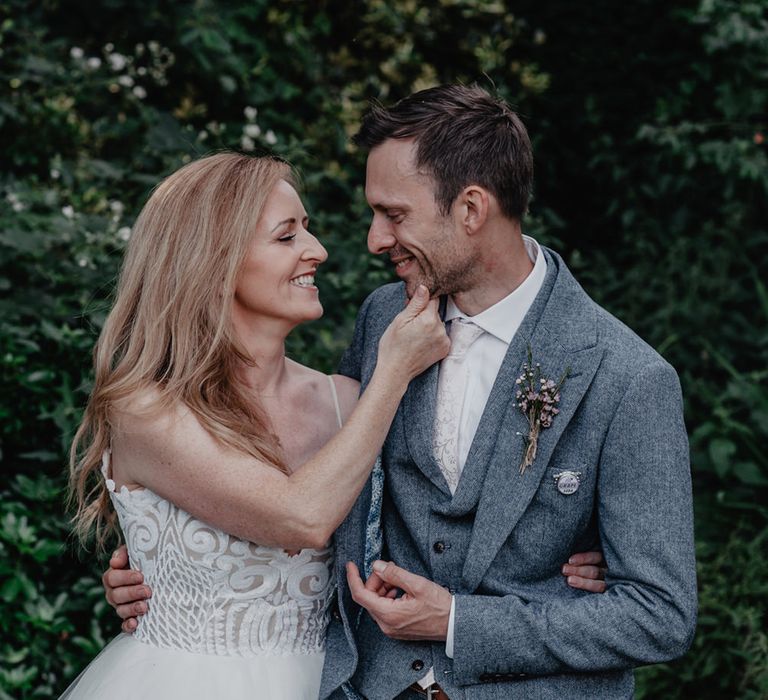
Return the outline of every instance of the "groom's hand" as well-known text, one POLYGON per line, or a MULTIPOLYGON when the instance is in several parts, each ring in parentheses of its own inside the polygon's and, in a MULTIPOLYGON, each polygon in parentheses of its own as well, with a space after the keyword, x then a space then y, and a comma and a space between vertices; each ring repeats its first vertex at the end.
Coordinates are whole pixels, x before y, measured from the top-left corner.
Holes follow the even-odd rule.
POLYGON ((452 598, 446 589, 427 579, 407 571, 390 562, 376 561, 373 566, 375 573, 370 577, 376 581, 368 586, 361 579, 357 566, 349 561, 347 565, 347 577, 352 596, 356 603, 364 607, 387 636, 396 639, 446 641, 452 598), (392 598, 392 591, 398 589, 403 591, 403 596, 392 598))
POLYGON ((138 625, 137 618, 147 612, 147 600, 151 595, 151 589, 143 583, 144 579, 142 573, 128 568, 129 562, 126 547, 123 545, 115 551, 110 560, 110 568, 102 575, 102 581, 105 591, 105 596, 109 604, 114 607, 119 617, 123 619, 122 630, 129 634, 135 631, 138 625))

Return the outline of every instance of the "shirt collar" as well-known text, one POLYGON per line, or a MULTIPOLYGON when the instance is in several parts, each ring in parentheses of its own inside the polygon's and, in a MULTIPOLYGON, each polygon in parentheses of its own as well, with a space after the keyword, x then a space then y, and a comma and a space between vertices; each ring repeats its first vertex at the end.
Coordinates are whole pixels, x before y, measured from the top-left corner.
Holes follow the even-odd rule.
POLYGON ((493 305, 473 317, 469 317, 459 310, 450 296, 447 301, 445 315, 446 322, 458 317, 465 318, 508 345, 516 332, 539 291, 546 275, 547 263, 539 245, 533 238, 523 235, 523 239, 526 251, 534 267, 524 281, 508 295, 493 305))

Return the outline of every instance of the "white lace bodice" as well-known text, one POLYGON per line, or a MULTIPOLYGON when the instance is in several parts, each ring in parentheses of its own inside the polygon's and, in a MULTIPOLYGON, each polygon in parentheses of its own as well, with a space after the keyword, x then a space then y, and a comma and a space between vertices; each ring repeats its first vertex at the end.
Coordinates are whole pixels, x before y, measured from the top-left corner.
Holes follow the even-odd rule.
POLYGON ((263 546, 237 538, 203 522, 147 489, 129 491, 125 486, 118 490, 110 477, 110 454, 105 452, 102 470, 125 538, 132 568, 140 569, 152 591, 148 612, 140 618, 134 637, 155 646, 208 654, 247 656, 266 654, 306 654, 322 651, 334 585, 332 573, 333 549, 304 549, 294 556, 281 549, 263 546))

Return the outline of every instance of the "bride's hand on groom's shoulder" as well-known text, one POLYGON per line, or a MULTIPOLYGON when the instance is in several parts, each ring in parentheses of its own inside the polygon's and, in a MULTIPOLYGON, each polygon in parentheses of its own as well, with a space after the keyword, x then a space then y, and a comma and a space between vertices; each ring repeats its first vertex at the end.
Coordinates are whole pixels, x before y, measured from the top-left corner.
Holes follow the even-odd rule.
POLYGON ((151 589, 144 583, 143 573, 128 568, 129 563, 126 547, 123 545, 114 552, 109 562, 110 566, 104 573, 102 577, 106 600, 116 611, 118 615, 123 621, 121 626, 123 631, 130 634, 137 628, 138 623, 137 618, 148 611, 148 600, 151 596, 151 589))

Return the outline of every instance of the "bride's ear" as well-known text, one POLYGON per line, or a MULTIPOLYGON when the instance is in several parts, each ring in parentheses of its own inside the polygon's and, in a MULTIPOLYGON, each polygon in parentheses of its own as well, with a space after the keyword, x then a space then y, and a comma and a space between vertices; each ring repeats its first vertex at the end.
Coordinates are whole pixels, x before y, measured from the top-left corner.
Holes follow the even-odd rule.
POLYGON ((461 222, 467 234, 471 236, 477 234, 483 227, 488 219, 492 205, 492 195, 484 188, 478 185, 469 185, 463 189, 458 198, 460 203, 461 222))

